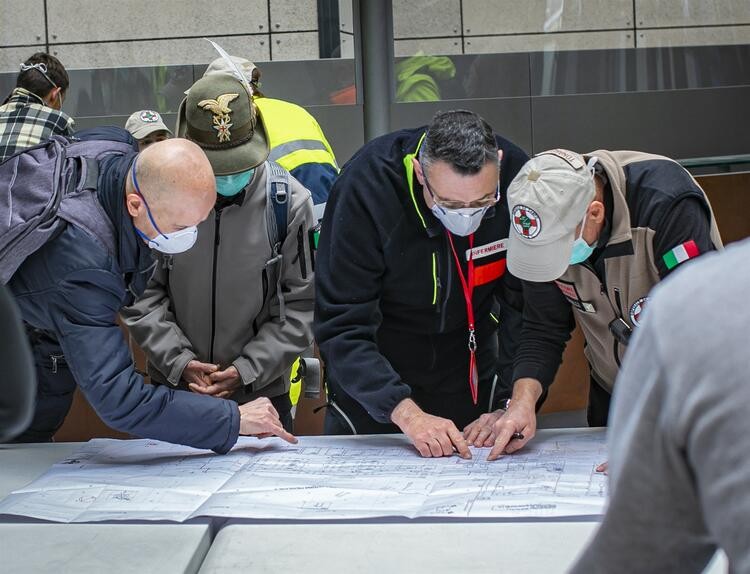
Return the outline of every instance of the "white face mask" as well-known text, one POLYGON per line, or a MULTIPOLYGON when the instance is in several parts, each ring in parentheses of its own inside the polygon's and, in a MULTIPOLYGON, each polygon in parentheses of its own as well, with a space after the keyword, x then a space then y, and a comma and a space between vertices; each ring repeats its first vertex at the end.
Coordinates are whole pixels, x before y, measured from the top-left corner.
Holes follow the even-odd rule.
POLYGON ((473 208, 448 209, 434 203, 430 210, 452 234, 460 236, 468 236, 475 232, 479 227, 483 218, 489 207, 473 208))
POLYGON ((146 240, 149 247, 166 254, 178 254, 189 250, 195 243, 197 239, 197 226, 192 226, 169 234, 160 233, 155 238, 151 239, 147 237, 143 233, 136 229, 142 237, 146 240))

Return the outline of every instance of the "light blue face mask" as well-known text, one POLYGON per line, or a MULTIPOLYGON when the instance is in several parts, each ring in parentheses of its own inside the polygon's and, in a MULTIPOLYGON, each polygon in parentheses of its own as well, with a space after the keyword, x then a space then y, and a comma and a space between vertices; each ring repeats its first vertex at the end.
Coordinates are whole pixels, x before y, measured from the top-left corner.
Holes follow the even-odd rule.
POLYGON ((231 197, 238 194, 247 186, 254 174, 255 168, 248 169, 249 170, 234 174, 219 176, 215 176, 217 194, 227 197, 231 197))
POLYGON ((578 237, 574 242, 569 262, 572 265, 579 264, 585 261, 590 257, 594 250, 594 247, 589 245, 583 238, 582 236, 586 221, 587 213, 585 213, 581 227, 581 231, 578 237))

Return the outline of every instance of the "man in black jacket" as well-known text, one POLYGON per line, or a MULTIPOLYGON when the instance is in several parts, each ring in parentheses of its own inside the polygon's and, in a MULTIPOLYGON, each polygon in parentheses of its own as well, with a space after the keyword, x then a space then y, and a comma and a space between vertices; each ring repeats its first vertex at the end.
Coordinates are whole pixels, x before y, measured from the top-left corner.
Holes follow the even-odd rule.
POLYGON ((521 307, 520 284, 505 272, 505 251, 510 219, 503 193, 528 156, 518 147, 494 133, 486 121, 468 111, 439 112, 428 127, 399 131, 371 141, 348 162, 333 188, 326 210, 317 256, 315 334, 327 366, 329 403, 326 419, 327 434, 404 432, 423 456, 449 456, 456 450, 464 457, 470 456, 466 440, 458 429, 499 406, 501 395, 495 374, 498 351, 497 324, 490 315, 498 299, 504 351, 511 355, 515 346, 519 315, 510 306, 521 307))

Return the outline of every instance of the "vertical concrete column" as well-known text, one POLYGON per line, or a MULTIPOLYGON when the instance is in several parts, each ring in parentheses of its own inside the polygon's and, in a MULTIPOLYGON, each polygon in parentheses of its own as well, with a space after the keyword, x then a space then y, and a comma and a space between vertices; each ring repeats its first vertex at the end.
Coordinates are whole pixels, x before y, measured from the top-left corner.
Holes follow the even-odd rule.
POLYGON ((390 109, 394 93, 393 62, 393 21, 392 0, 353 0, 353 8, 355 31, 355 62, 357 73, 358 100, 363 103, 364 127, 365 142, 390 131, 390 109))

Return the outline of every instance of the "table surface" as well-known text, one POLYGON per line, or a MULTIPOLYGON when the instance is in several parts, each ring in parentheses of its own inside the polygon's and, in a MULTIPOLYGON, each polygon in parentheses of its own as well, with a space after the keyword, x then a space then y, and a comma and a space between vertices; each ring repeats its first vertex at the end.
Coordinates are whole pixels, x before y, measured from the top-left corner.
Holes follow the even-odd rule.
MULTIPOLYGON (((162 574, 197 573, 211 545, 215 529, 210 520, 200 520, 189 523, 119 523, 67 524, 45 523, 28 519, 0 515, 0 572, 40 573, 61 572, 123 574, 135 572, 158 572, 162 574)), ((48 443, 44 444, 0 445, 0 498, 34 480, 53 464, 69 456, 80 447, 82 443, 48 443)))
MULTIPOLYGON (((37 573, 57 571, 124 573, 132 571, 170 573, 275 572, 303 567, 307 574, 352 570, 360 574, 405 571, 412 573, 460 572, 470 568, 472 572, 515 571, 529 573, 565 572, 595 531, 598 522, 587 520, 433 521, 426 522, 402 520, 317 522, 313 523, 200 520, 183 524, 130 522, 85 524, 53 524, 0 515, 0 553, 3 571, 37 573)), ((72 454, 81 443, 52 443, 48 444, 0 445, 0 498, 34 480, 53 464, 72 454)), ((719 553, 705 573, 716 574, 727 571, 725 558, 719 553)), ((358 442, 367 437, 351 437, 358 442)))

